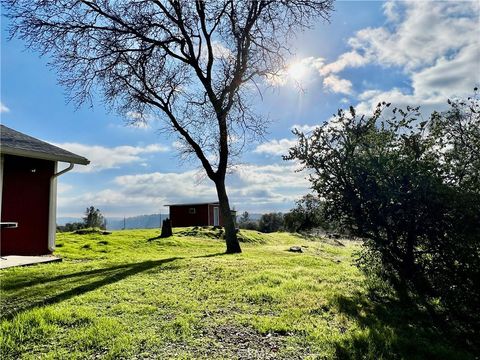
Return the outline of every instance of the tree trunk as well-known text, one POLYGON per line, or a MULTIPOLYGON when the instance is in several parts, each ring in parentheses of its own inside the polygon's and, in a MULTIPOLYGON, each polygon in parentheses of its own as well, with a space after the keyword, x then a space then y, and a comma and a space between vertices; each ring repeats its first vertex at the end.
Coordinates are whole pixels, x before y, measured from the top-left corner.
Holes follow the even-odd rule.
POLYGON ((164 219, 162 225, 160 238, 164 238, 169 237, 173 235, 171 223, 170 219, 164 219))
POLYGON ((224 179, 220 179, 215 181, 221 213, 225 230, 226 250, 226 254, 241 253, 240 245, 236 235, 236 230, 234 222, 232 216, 229 203, 228 197, 226 191, 224 179))

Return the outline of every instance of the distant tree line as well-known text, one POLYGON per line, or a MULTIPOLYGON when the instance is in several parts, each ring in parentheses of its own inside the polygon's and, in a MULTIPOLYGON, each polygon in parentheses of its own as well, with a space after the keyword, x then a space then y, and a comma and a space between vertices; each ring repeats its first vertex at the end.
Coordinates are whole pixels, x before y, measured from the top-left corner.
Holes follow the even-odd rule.
POLYGON ((106 228, 106 220, 99 209, 97 209, 93 206, 86 208, 85 215, 82 222, 67 223, 64 225, 57 225, 57 232, 72 232, 80 229, 91 228, 97 228, 105 230, 106 228))
POLYGON ((238 219, 238 227, 242 229, 256 230, 261 232, 268 233, 279 231, 298 232, 307 232, 313 229, 320 229, 326 231, 333 231, 337 232, 341 230, 337 222, 331 221, 327 219, 324 213, 324 209, 323 202, 316 196, 312 194, 307 194, 295 203, 295 207, 287 213, 275 212, 263 214, 259 220, 252 220, 248 212, 245 211, 238 219))

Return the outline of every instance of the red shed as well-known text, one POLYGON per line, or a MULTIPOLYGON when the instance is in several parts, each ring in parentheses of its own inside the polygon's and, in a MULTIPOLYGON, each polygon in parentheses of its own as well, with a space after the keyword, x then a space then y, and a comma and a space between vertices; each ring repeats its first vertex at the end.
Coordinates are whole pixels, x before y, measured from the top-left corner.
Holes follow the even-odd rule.
MULTIPOLYGON (((165 205, 169 207, 169 214, 172 225, 172 227, 205 226, 223 226, 223 221, 218 202, 209 202, 207 203, 175 204, 165 205)), ((236 211, 232 211, 232 215, 235 219, 236 211)))
POLYGON ((74 164, 88 165, 89 160, 60 148, 14 130, 0 124, 0 191, 1 255, 42 255, 51 253, 55 246, 57 177, 73 168, 74 164), (68 167, 57 173, 58 162, 64 162, 69 163, 68 167))

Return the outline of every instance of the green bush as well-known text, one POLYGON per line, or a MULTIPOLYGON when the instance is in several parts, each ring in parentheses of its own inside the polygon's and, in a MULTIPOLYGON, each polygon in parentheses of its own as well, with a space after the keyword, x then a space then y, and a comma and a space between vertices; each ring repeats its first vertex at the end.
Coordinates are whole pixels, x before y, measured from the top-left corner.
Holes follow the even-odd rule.
POLYGON ((283 224, 284 226, 283 214, 281 213, 268 213, 262 215, 259 221, 258 228, 258 230, 265 233, 269 233, 283 230, 284 229, 283 224))
POLYGON ((390 109, 390 104, 380 103, 372 116, 358 115, 353 107, 346 111, 340 110, 334 119, 313 131, 309 137, 297 131, 298 143, 285 158, 298 160, 312 172, 312 186, 324 201, 325 213, 330 220, 337 221, 356 235, 365 239, 365 247, 359 263, 367 274, 379 276, 393 286, 404 300, 414 297, 423 301, 430 309, 442 313, 468 338, 473 339, 475 326, 480 326, 480 316, 477 308, 480 301, 480 151, 480 122, 478 97, 450 103, 450 110, 443 113, 433 113, 429 121, 422 121, 418 108, 390 109))

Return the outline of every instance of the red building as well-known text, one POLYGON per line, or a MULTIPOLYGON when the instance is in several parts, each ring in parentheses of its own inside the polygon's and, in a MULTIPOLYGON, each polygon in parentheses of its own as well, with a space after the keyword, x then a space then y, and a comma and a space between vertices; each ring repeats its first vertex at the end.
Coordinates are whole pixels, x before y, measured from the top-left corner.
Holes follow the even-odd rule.
MULTIPOLYGON (((173 227, 203 226, 223 226, 223 221, 218 202, 211 202, 207 203, 177 204, 164 205, 169 207, 169 216, 173 227)), ((236 211, 232 211, 232 216, 236 217, 236 211)))
POLYGON ((88 165, 89 160, 60 148, 9 128, 0 124, 0 215, 1 231, 0 235, 1 247, 0 255, 40 255, 52 253, 55 246, 57 177, 73 168, 74 164, 88 165), (58 171, 57 167, 59 162, 64 162, 69 164, 64 170, 58 171))

